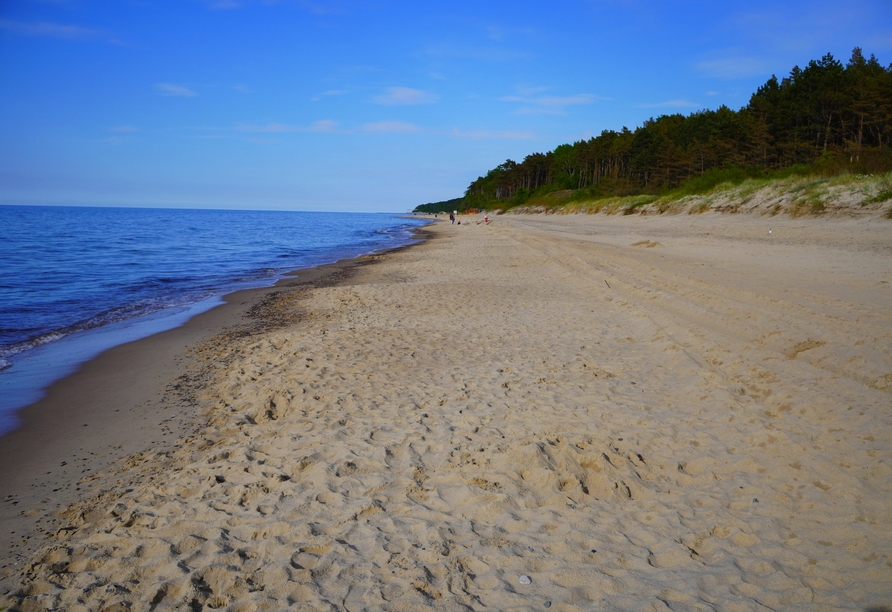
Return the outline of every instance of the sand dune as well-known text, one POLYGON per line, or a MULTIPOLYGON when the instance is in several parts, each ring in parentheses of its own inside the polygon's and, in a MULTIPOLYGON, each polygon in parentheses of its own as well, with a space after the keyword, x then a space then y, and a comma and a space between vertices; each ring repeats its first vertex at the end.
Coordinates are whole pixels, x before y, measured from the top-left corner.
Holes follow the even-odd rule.
POLYGON ((208 340, 195 352, 202 365, 180 381, 200 408, 205 427, 169 448, 134 455, 82 483, 93 494, 64 511, 66 524, 20 574, 4 579, 1 604, 20 610, 418 610, 866 610, 892 604, 892 221, 804 220, 688 215, 673 217, 500 216, 491 224, 436 225, 424 245, 369 259, 338 283, 279 291, 259 309, 272 324, 250 333, 235 330, 208 340))

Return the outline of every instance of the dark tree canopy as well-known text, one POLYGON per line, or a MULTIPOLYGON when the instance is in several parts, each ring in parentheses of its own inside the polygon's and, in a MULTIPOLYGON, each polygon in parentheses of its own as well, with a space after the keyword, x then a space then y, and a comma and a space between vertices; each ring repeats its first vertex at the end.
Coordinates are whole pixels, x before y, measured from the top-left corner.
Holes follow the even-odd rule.
POLYGON ((892 169, 892 65, 883 67, 873 55, 866 59, 860 48, 855 48, 848 63, 844 65, 828 54, 802 68, 794 67, 788 76, 780 80, 773 76, 756 91, 746 106, 736 111, 724 106, 687 115, 665 115, 649 119, 636 129, 606 130, 591 139, 558 146, 554 151, 529 154, 519 163, 509 159, 470 184, 459 204, 449 201, 453 209, 504 207, 524 203, 532 197, 569 189, 589 197, 666 192, 705 175, 730 172, 745 176, 764 175, 794 167, 827 173, 853 172, 864 173, 883 172, 892 169))

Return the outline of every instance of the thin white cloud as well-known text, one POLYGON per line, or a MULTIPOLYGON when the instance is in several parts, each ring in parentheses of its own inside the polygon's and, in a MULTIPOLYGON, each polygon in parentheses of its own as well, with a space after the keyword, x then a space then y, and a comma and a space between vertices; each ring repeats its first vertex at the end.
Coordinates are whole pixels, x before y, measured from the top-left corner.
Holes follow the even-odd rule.
POLYGON ((656 103, 644 103, 635 105, 638 108, 699 108, 703 106, 701 104, 680 99, 678 100, 672 100, 656 103))
POLYGON ((280 123, 270 123, 262 126, 241 124, 236 127, 237 131, 262 133, 285 133, 301 131, 301 127, 297 126, 280 123))
POLYGON ((340 14, 344 14, 349 12, 345 2, 341 0, 315 1, 299 0, 298 5, 311 14, 318 16, 323 16, 340 14))
POLYGON ((515 96, 504 96, 499 99, 504 102, 520 103, 524 105, 515 111, 519 114, 551 114, 560 115, 565 114, 565 108, 569 106, 590 104, 601 98, 597 96, 589 94, 577 94, 579 95, 561 97, 557 96, 541 96, 535 97, 527 95, 515 96))
POLYGON ((561 108, 538 107, 534 106, 526 106, 516 109, 515 113, 519 115, 566 115, 565 109, 561 108))
POLYGON ((333 132, 337 127, 337 122, 332 120, 320 120, 313 123, 308 131, 317 132, 333 132))
POLYGON ((535 135, 531 132, 527 131, 518 131, 478 130, 466 131, 455 128, 450 132, 450 136, 461 139, 472 140, 498 140, 502 139, 517 140, 530 140, 535 139, 535 135))
POLYGON ((520 96, 527 97, 532 97, 544 92, 548 90, 548 87, 538 86, 519 86, 516 88, 520 96))
POLYGON ((168 83, 157 83, 155 85, 160 94, 164 96, 187 97, 193 97, 199 95, 195 91, 184 86, 168 83))
POLYGON ((310 99, 312 101, 318 101, 325 97, 334 96, 338 96, 348 94, 350 90, 339 90, 335 89, 325 91, 315 96, 310 99))
POLYGON ((246 85, 241 84, 232 86, 232 89, 241 93, 249 94, 251 93, 255 93, 253 89, 246 85))
POLYGON ((526 59, 528 55, 527 53, 515 51, 510 49, 505 49, 486 47, 475 47, 468 45, 449 42, 431 46, 424 50, 426 54, 438 58, 458 58, 494 62, 502 62, 526 59))
POLYGON ((598 97, 588 94, 581 94, 579 95, 563 97, 545 96, 534 98, 523 96, 504 96, 499 100, 510 102, 517 102, 534 105, 548 107, 563 107, 571 105, 589 104, 595 101, 598 97))
POLYGON ((380 121, 382 122, 369 123, 362 126, 361 131, 371 133, 411 134, 419 132, 421 128, 414 124, 398 121, 380 121))
POLYGON ((229 10, 239 8, 241 9, 242 3, 235 0, 203 0, 204 4, 205 4, 210 8, 214 10, 229 10))
POLYGON ((9 32, 20 35, 70 39, 83 39, 93 37, 102 33, 97 30, 74 25, 66 25, 46 22, 30 23, 17 22, 4 19, 0 19, 0 30, 9 32))
POLYGON ((696 70, 704 76, 726 80, 732 80, 767 74, 771 72, 771 63, 756 57, 746 57, 731 56, 727 57, 702 61, 696 65, 696 70))
POLYGON ((512 28, 499 25, 485 27, 485 30, 489 39, 499 42, 503 42, 509 38, 519 35, 528 38, 535 36, 536 32, 533 28, 512 28))
POLYGON ((241 124, 236 127, 236 131, 260 133, 274 133, 313 132, 320 133, 333 132, 337 127, 337 122, 330 120, 319 120, 308 126, 303 126, 280 123, 270 123, 262 126, 254 125, 241 124))
POLYGON ((437 101, 438 97, 436 94, 416 89, 405 87, 391 87, 386 90, 386 93, 377 96, 373 99, 377 104, 388 105, 412 105, 431 104, 437 101))
POLYGON ((112 135, 99 141, 106 144, 115 145, 121 144, 130 140, 129 135, 142 131, 141 128, 130 125, 122 125, 120 126, 114 126, 107 128, 107 131, 112 133, 112 135))

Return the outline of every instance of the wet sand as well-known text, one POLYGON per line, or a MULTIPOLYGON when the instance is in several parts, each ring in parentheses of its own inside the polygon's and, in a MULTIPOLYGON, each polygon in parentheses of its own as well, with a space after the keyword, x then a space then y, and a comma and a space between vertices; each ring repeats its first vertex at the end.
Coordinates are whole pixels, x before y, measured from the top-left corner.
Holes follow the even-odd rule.
POLYGON ((871 610, 892 603, 892 409, 892 222, 881 218, 800 219, 707 214, 652 217, 498 216, 487 226, 474 217, 432 227, 433 239, 417 246, 366 260, 337 279, 271 295, 254 312, 253 326, 195 339, 190 354, 165 374, 148 367, 146 376, 172 386, 156 409, 177 415, 167 436, 147 417, 145 439, 163 442, 83 475, 81 498, 62 510, 41 550, 0 581, 1 603, 14 609, 123 610, 225 609, 510 610, 871 610))

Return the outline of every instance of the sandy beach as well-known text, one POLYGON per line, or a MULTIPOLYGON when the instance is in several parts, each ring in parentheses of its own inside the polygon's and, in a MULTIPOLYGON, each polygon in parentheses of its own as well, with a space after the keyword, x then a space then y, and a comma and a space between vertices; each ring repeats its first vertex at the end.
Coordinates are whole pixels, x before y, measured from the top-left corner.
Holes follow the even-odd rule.
POLYGON ((892 221, 874 215, 845 219, 708 214, 671 216, 507 215, 433 224, 421 245, 367 258, 244 295, 176 330, 110 351, 52 389, 45 401, 24 411, 25 427, 10 435, 0 456, 3 530, 0 605, 12 610, 501 610, 890 610, 892 599, 892 221), (34 458, 21 462, 24 449, 39 448, 34 458))

